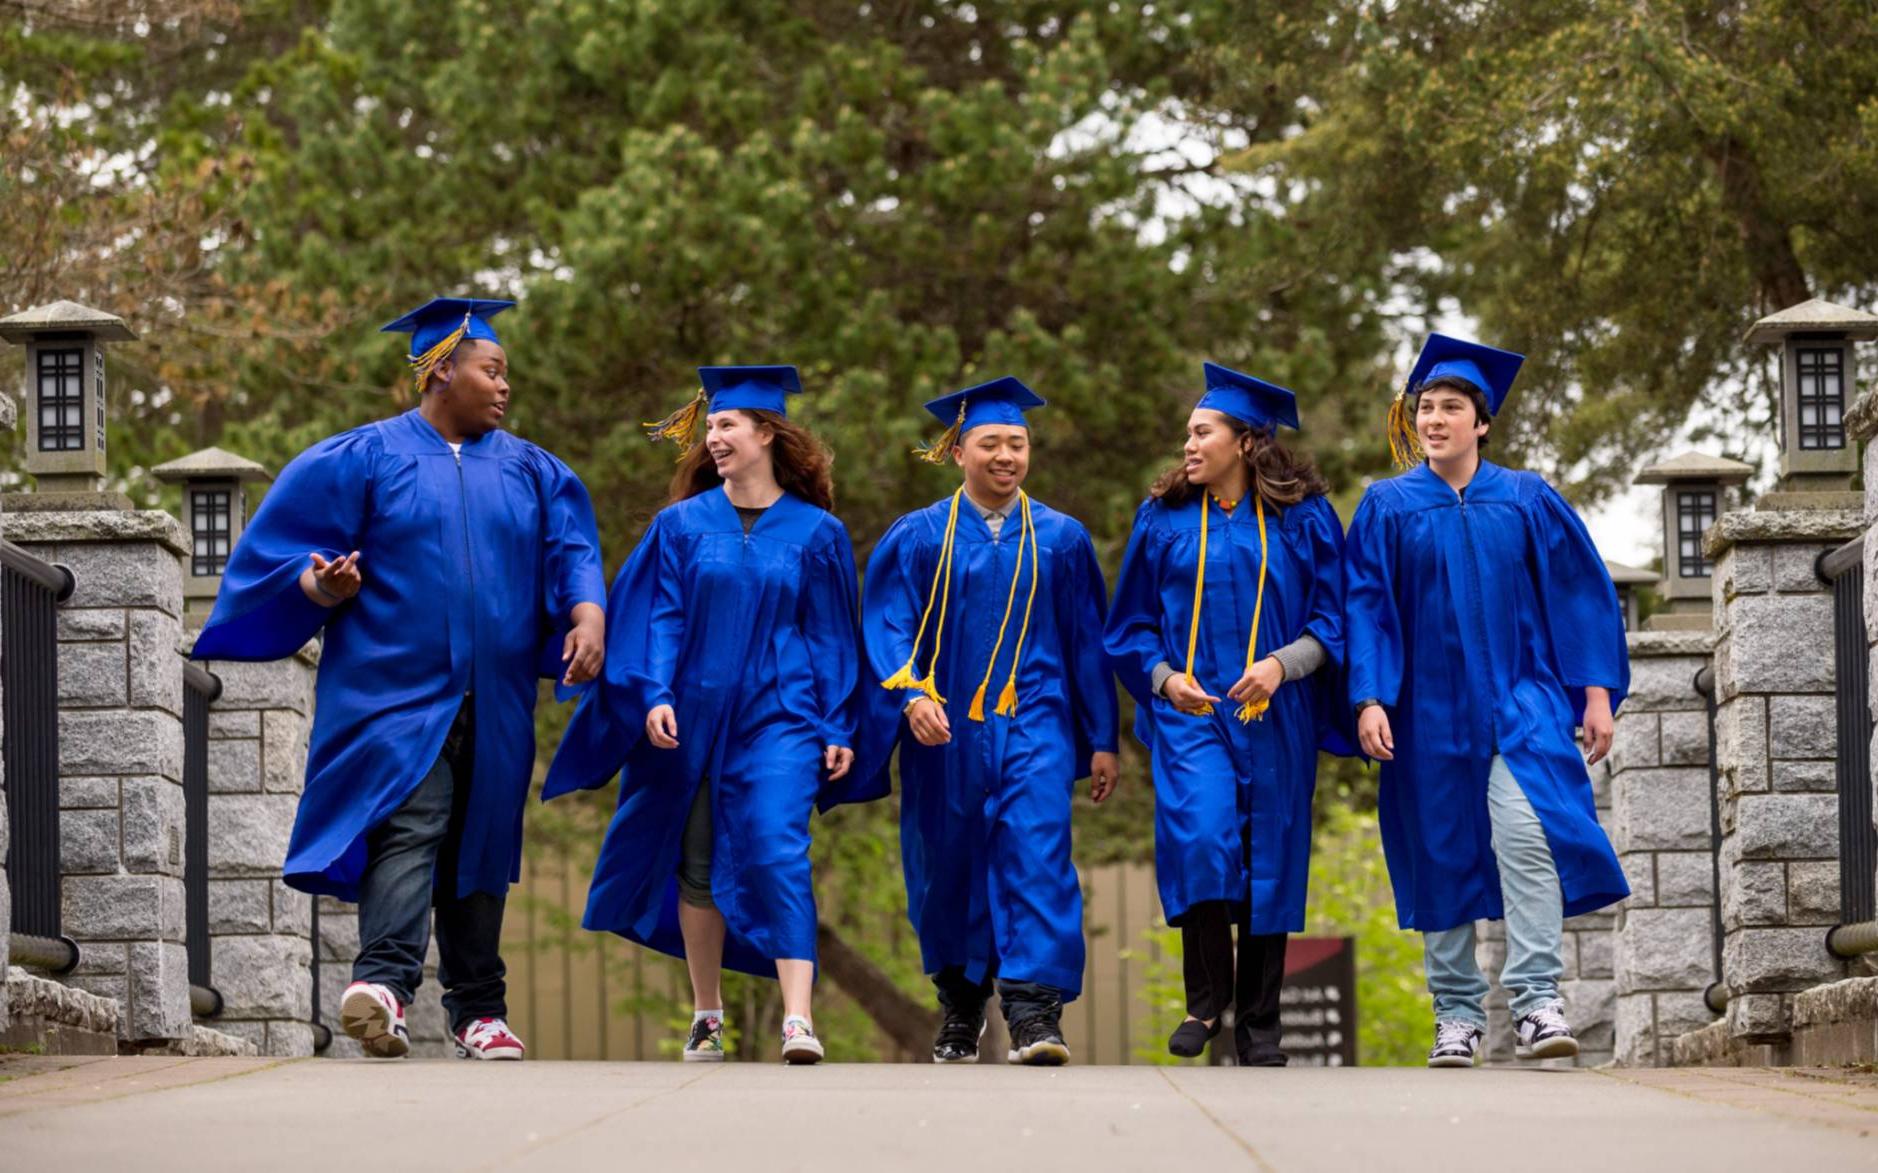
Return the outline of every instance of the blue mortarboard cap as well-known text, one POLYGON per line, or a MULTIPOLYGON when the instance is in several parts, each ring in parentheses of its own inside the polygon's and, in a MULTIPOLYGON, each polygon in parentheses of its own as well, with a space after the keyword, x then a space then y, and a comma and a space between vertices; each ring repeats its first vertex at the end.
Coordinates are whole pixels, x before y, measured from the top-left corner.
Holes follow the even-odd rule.
POLYGON ((1024 413, 1047 402, 1015 377, 1005 376, 928 401, 924 407, 948 429, 957 422, 959 436, 978 426, 997 424, 1028 427, 1024 413))
POLYGON ((382 327, 380 331, 412 334, 408 357, 414 362, 461 329, 463 338, 500 342, 488 319, 514 306, 515 302, 507 300, 439 297, 382 327))
POLYGON ((1204 362, 1206 389, 1196 406, 1221 412, 1254 427, 1273 428, 1281 424, 1295 430, 1300 427, 1295 394, 1288 389, 1212 362, 1204 362))
POLYGON ((709 400, 709 413, 736 409, 768 411, 786 416, 786 397, 802 390, 796 367, 790 365, 704 366, 697 369, 701 385, 709 400))
POLYGON ((1523 355, 1437 333, 1431 333, 1410 373, 1406 386, 1407 393, 1415 395, 1424 384, 1442 378, 1459 378, 1471 384, 1484 394, 1490 415, 1497 415, 1524 361, 1523 355))

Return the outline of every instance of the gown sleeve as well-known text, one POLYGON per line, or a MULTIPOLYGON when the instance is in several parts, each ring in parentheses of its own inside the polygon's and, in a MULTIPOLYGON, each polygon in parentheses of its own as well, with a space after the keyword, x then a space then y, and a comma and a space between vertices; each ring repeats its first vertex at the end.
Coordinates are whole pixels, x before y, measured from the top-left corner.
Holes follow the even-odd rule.
MULTIPOLYGON (((331 561, 361 547, 371 506, 376 430, 368 427, 334 437, 306 450, 287 465, 244 530, 226 566, 215 605, 194 646, 191 658, 204 660, 267 661, 293 655, 332 618, 348 609, 348 603, 325 608, 307 598, 298 583, 314 552, 331 561)), ((373 575, 373 566, 362 557, 358 568, 363 576, 373 575)))
POLYGON ((1627 642, 1622 613, 1612 581, 1586 527, 1571 506, 1548 484, 1536 476, 1529 478, 1520 499, 1528 520, 1530 567, 1559 677, 1568 689, 1575 723, 1582 722, 1587 685, 1609 688, 1614 713, 1628 690, 1629 673, 1627 642))
POLYGON ((1114 599, 1108 615, 1104 637, 1105 647, 1115 672, 1124 687, 1140 706, 1153 704, 1153 668, 1165 659, 1158 577, 1159 544, 1155 539, 1154 501, 1149 500, 1139 508, 1120 569, 1114 599))
POLYGON ((1078 777, 1088 770, 1090 753, 1118 751, 1118 705, 1104 640, 1107 612, 1106 583, 1088 531, 1077 525, 1066 549, 1059 557, 1056 608, 1057 625, 1063 641, 1061 654, 1072 703, 1078 746, 1078 777))
POLYGON ((1398 702, 1404 669, 1404 646, 1395 590, 1395 554, 1398 520, 1372 486, 1359 504, 1345 541, 1343 566, 1345 667, 1347 675, 1347 708, 1370 698, 1392 707, 1398 702))
POLYGON ((1326 498, 1317 495, 1302 502, 1303 550, 1311 562, 1311 588, 1303 633, 1312 636, 1324 650, 1325 661, 1309 679, 1319 733, 1319 749, 1338 756, 1354 756, 1356 744, 1354 710, 1345 700, 1346 664, 1349 650, 1345 630, 1345 544, 1342 523, 1326 498))
MULTIPOLYGON (((558 680, 565 672, 562 656, 574 606, 589 602, 604 607, 607 599, 594 511, 588 492, 576 474, 557 458, 536 448, 532 453, 543 506, 544 525, 543 584, 546 629, 539 662, 539 675, 558 680)), ((569 688, 556 684, 557 697, 563 700, 586 689, 586 685, 569 688)))
POLYGON ((673 682, 684 637, 683 572, 667 512, 657 516, 617 576, 607 602, 608 625, 606 658, 598 686, 587 689, 554 756, 543 791, 544 801, 577 789, 595 789, 609 782, 643 734, 645 718, 655 706, 674 704, 673 682))

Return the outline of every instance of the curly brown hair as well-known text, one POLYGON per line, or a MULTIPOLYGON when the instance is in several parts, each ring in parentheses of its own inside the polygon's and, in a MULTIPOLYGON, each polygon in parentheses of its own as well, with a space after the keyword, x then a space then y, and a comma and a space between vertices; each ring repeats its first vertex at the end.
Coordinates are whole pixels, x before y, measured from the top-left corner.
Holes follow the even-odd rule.
MULTIPOLYGON (((1249 481, 1261 498, 1271 505, 1289 507, 1312 495, 1328 495, 1329 485, 1310 457, 1293 452, 1275 438, 1273 429, 1253 427, 1231 416, 1223 416, 1242 445, 1249 437, 1251 444, 1241 450, 1249 481)), ((1174 507, 1199 496, 1200 489, 1188 481, 1183 464, 1177 463, 1157 477, 1150 489, 1150 495, 1174 507)))
MULTIPOLYGON (((824 510, 832 511, 834 503, 831 450, 810 431, 769 410, 735 409, 760 428, 768 430, 774 438, 770 449, 776 481, 783 489, 824 510)), ((723 484, 705 444, 699 442, 681 459, 670 484, 668 503, 674 503, 700 494, 723 484)))

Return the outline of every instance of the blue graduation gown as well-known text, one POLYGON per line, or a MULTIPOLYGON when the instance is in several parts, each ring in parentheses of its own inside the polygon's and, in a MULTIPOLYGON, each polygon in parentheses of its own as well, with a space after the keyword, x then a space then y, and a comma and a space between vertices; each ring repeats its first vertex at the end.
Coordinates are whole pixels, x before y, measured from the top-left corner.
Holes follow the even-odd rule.
POLYGON ((1310 677, 1280 686, 1263 718, 1241 724, 1227 692, 1242 675, 1255 606, 1261 550, 1255 508, 1250 496, 1228 514, 1208 497, 1173 506, 1152 497, 1140 507, 1128 545, 1106 634, 1118 675, 1137 702, 1136 734, 1150 750, 1156 794, 1156 873, 1163 908, 1170 923, 1178 923, 1196 902, 1225 899, 1244 912, 1242 923, 1258 934, 1300 931, 1304 923, 1318 749, 1350 753, 1334 715, 1344 642, 1341 608, 1342 525, 1326 499, 1314 495, 1285 510, 1265 510, 1270 553, 1257 648, 1260 658, 1308 633, 1325 648, 1328 662, 1310 677), (1193 670, 1199 685, 1220 699, 1209 716, 1189 716, 1152 691, 1152 670, 1163 660, 1179 672, 1185 665, 1199 549, 1202 499, 1211 511, 1202 614, 1193 670))
MULTIPOLYGON (((983 723, 969 719, 969 707, 992 655, 1017 566, 1022 511, 1014 510, 995 539, 970 499, 960 500, 949 600, 936 676, 953 737, 948 745, 924 747, 910 733, 902 711, 912 693, 878 687, 908 661, 943 547, 950 497, 900 518, 879 541, 869 559, 862 610, 869 667, 866 762, 883 788, 892 751, 898 747, 902 793, 901 840, 910 921, 918 934, 926 973, 957 965, 976 983, 992 973, 1006 980, 1040 982, 1073 1001, 1081 991, 1084 961, 1081 889, 1071 853, 1071 808, 1075 783, 1088 775, 1092 752, 1117 750, 1117 698, 1101 643, 1107 586, 1083 524, 1031 499, 1037 563, 1027 551, 1007 630, 987 690, 983 723), (1015 715, 996 715, 997 698, 1009 676, 1023 611, 1038 565, 1042 568, 1019 667, 1015 715)), ((923 677, 929 665, 934 632, 929 627, 914 670, 923 677)))
POLYGON ((712 895, 727 924, 725 965, 774 978, 776 959, 815 959, 816 918, 809 853, 811 808, 875 797, 855 774, 830 784, 821 765, 825 746, 853 746, 852 698, 860 670, 855 570, 849 534, 835 516, 787 492, 746 532, 721 486, 661 510, 615 580, 609 604, 608 654, 602 681, 583 698, 550 767, 543 798, 599 787, 621 774, 619 801, 599 854, 583 923, 682 957, 676 878, 683 829, 699 784, 712 786, 712 895), (660 750, 643 733, 647 714, 662 703, 675 707, 679 746, 660 750))
POLYGON ((1543 826, 1559 875, 1567 917, 1594 910, 1628 896, 1628 884, 1596 815, 1590 780, 1572 731, 1583 719, 1586 685, 1609 688, 1614 711, 1627 691, 1629 674, 1624 626, 1614 588, 1585 527, 1568 504, 1536 474, 1507 470, 1483 460, 1465 494, 1458 494, 1426 465, 1369 487, 1352 521, 1346 565, 1350 704, 1372 697, 1389 707, 1395 758, 1381 767, 1380 824, 1401 927, 1435 932, 1503 914, 1500 879, 1491 847, 1486 789, 1492 756, 1502 754, 1543 826))
POLYGON ((332 437, 301 454, 284 469, 232 551, 215 606, 193 649, 198 660, 273 660, 291 655, 325 628, 306 778, 284 868, 288 885, 355 901, 366 860, 365 835, 399 806, 433 765, 466 692, 474 690, 474 768, 455 891, 503 893, 519 874, 522 814, 532 776, 538 675, 559 676, 561 648, 576 604, 604 602, 604 583, 592 505, 580 480, 554 456, 508 433, 497 430, 463 443, 460 460, 417 410, 332 437), (334 559, 357 549, 363 584, 356 598, 328 610, 306 599, 297 582, 313 551, 334 559))

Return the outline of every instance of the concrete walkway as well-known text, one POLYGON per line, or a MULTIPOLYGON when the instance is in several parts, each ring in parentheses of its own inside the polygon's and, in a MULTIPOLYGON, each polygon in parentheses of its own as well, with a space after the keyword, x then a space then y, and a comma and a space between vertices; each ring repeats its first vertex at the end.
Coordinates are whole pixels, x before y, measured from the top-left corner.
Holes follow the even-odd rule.
POLYGON ((607 1170, 927 1170, 973 1173, 1013 1170, 1441 1170, 1711 1173, 1719 1170, 1878 1169, 1878 1077, 1750 1070, 1603 1071, 1358 1069, 1070 1068, 1053 1071, 999 1067, 694 1065, 665 1064, 276 1061, 245 1059, 10 1059, 0 1060, 0 1168, 27 1170, 319 1170, 607 1170))

